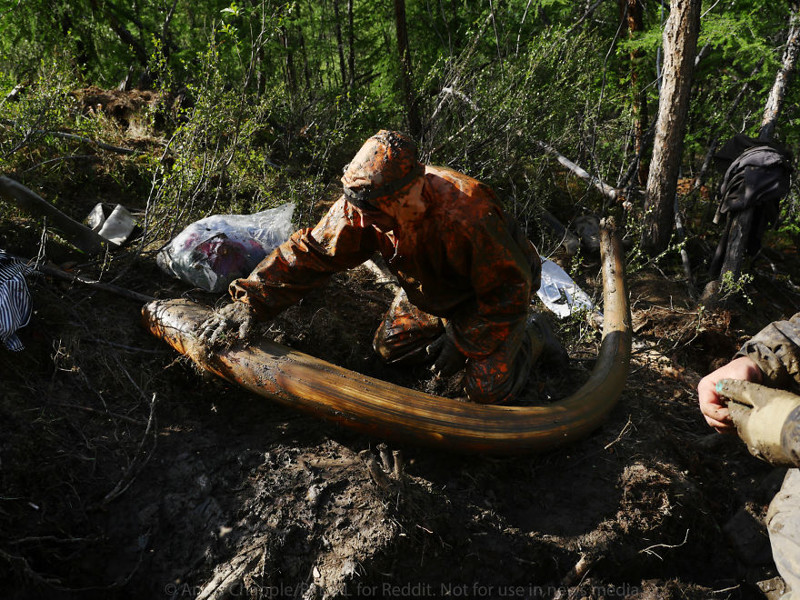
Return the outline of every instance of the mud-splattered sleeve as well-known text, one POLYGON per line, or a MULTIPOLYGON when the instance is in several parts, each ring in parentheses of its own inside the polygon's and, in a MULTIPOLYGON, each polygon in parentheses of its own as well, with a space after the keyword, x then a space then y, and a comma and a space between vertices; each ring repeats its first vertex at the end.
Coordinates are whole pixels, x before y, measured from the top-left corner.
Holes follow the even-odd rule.
POLYGON ((800 391, 800 313, 796 313, 790 320, 773 322, 758 333, 739 350, 736 356, 747 356, 753 360, 764 373, 764 384, 773 387, 800 391))
POLYGON ((330 209, 320 222, 313 228, 302 229, 292 234, 288 240, 277 248, 259 264, 247 278, 235 280, 228 289, 233 300, 245 302, 252 306, 260 319, 265 320, 272 318, 298 301, 311 290, 325 285, 333 273, 355 267, 369 258, 377 248, 375 229, 360 226, 360 218, 342 196, 330 209))

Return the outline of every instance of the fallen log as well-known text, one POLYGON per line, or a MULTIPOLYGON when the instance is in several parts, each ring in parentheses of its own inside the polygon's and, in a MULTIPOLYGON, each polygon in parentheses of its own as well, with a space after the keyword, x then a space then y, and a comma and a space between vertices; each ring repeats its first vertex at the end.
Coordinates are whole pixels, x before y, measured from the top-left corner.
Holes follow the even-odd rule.
POLYGON ((74 220, 28 188, 16 181, 4 176, 0 176, 0 196, 11 202, 15 202, 18 206, 29 214, 49 218, 51 224, 62 232, 65 238, 77 248, 87 254, 91 255, 100 254, 108 248, 116 248, 117 245, 104 239, 91 229, 74 220))
POLYGON ((144 321, 149 330, 205 369, 262 396, 377 437, 436 446, 452 451, 498 454, 520 454, 549 449, 583 437, 600 425, 621 394, 629 369, 631 338, 631 323, 620 243, 609 227, 600 229, 604 294, 604 333, 596 364, 587 382, 569 397, 547 406, 533 407, 480 405, 436 396, 401 387, 351 371, 269 341, 263 341, 251 346, 237 345, 215 352, 208 349, 196 336, 198 327, 209 315, 209 308, 181 299, 152 302, 143 308, 144 321))

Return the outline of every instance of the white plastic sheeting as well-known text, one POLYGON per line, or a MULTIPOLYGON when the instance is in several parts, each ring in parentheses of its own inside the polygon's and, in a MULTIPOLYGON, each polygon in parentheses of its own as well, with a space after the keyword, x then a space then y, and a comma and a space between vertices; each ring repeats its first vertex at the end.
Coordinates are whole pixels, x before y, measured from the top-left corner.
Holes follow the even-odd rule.
POLYGON ((595 311, 595 306, 591 299, 570 277, 563 269, 554 262, 548 259, 543 259, 542 263, 541 284, 537 294, 543 303, 560 318, 565 318, 581 310, 595 311))

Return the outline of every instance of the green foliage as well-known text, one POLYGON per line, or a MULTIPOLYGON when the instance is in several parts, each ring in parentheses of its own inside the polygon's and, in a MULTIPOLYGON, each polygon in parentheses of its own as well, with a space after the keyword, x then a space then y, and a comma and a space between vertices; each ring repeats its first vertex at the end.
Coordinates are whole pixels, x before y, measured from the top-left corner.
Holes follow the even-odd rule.
POLYGON ((753 276, 746 273, 741 274, 737 279, 730 271, 725 271, 720 278, 720 283, 718 293, 718 297, 720 301, 724 301, 738 297, 745 301, 748 305, 753 306, 752 300, 747 292, 747 286, 753 282, 753 276))
POLYGON ((153 193, 148 204, 148 218, 153 223, 165 225, 167 233, 160 227, 150 227, 148 233, 155 240, 172 234, 177 227, 214 212, 224 212, 236 207, 252 210, 259 208, 264 192, 260 185, 270 174, 267 157, 254 148, 255 135, 269 130, 269 98, 254 102, 245 93, 228 86, 221 66, 220 45, 212 38, 210 46, 196 57, 202 77, 187 86, 193 100, 192 107, 181 110, 176 116, 176 125, 164 154, 153 160, 153 193))
MULTIPOLYGON (((628 93, 611 78, 602 83, 603 57, 595 51, 598 46, 610 44, 594 31, 568 32, 566 28, 553 27, 532 35, 519 51, 486 65, 484 56, 468 47, 458 62, 446 72, 447 80, 436 85, 449 91, 436 96, 426 112, 433 115, 424 147, 432 162, 453 166, 489 183, 505 198, 515 198, 513 209, 523 221, 531 219, 556 195, 564 195, 564 184, 553 182, 553 161, 542 153, 538 143, 544 141, 579 163, 588 165, 604 178, 613 177, 614 161, 624 154, 624 128, 629 114, 619 109, 628 93)), ((586 190, 583 186, 579 196, 570 202, 590 209, 586 190)))
MULTIPOLYGON (((105 112, 76 112, 70 91, 91 85, 114 89, 123 80, 159 91, 164 98, 186 98, 179 111, 164 105, 145 113, 146 129, 164 137, 158 151, 127 163, 119 184, 125 186, 128 175, 153 182, 147 205, 152 241, 190 220, 212 212, 255 210, 289 200, 297 201, 299 222, 309 224, 318 212, 317 205, 336 196, 340 171, 364 139, 379 128, 408 128, 395 27, 394 3, 387 0, 200 0, 190 3, 167 0, 143 0, 132 5, 116 0, 65 0, 61 2, 0 0, 0 90, 4 96, 19 83, 27 84, 25 94, 0 106, 0 168, 7 172, 24 171, 45 160, 61 166, 74 147, 42 131, 68 131, 106 140, 123 132, 105 112)), ((522 221, 531 224, 543 208, 563 207, 571 213, 607 211, 609 204, 540 150, 539 142, 545 142, 611 185, 621 185, 633 157, 634 84, 644 87, 650 124, 657 109, 656 63, 663 19, 660 3, 644 2, 644 31, 630 37, 620 20, 618 2, 589 3, 558 0, 483 2, 405 0, 414 100, 422 119, 421 146, 425 160, 458 168, 491 184, 522 221)), ((699 46, 706 48, 695 76, 684 155, 684 174, 695 174, 711 140, 742 131, 754 133, 781 56, 789 3, 746 0, 726 2, 705 1, 699 46), (750 87, 735 109, 730 108, 745 83, 750 87)), ((795 152, 800 142, 800 119, 787 110, 778 132, 795 152)), ((789 89, 787 107, 800 103, 800 85, 789 89)), ((782 221, 787 229, 798 220, 794 212, 782 221)))
MULTIPOLYGON (((25 93, 19 94, 19 100, 6 102, 4 106, 0 128, 0 171, 13 171, 18 165, 63 146, 63 142, 53 137, 50 133, 68 126, 79 126, 72 109, 70 92, 74 89, 76 80, 74 75, 57 55, 47 60, 42 60, 35 78, 30 83, 25 93)), ((6 75, 3 97, 11 91, 11 83, 6 75)))

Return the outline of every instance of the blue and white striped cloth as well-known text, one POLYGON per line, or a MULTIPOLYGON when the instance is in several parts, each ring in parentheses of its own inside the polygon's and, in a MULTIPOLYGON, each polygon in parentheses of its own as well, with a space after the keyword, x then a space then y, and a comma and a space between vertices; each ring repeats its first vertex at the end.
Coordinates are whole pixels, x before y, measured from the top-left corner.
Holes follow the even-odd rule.
POLYGON ((20 351, 24 349, 23 344, 16 335, 16 331, 29 323, 31 316, 31 299, 24 276, 32 271, 29 267, 17 259, 0 250, 0 340, 9 350, 20 351))

